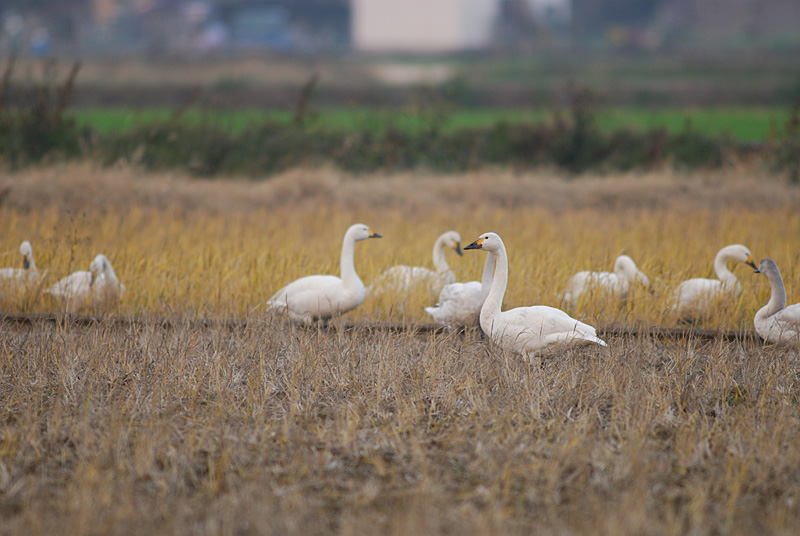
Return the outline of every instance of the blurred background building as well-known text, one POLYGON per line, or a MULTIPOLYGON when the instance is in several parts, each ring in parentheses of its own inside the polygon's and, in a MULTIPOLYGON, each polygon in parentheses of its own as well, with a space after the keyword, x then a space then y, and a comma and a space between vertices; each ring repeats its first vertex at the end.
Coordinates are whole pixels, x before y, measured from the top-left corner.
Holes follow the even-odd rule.
POLYGON ((250 50, 270 50, 293 53, 443 53, 503 50, 523 53, 552 48, 577 49, 589 48, 638 51, 706 50, 723 52, 750 49, 778 51, 800 51, 800 0, 160 0, 4 0, 0 8, 0 52, 26 55, 127 56, 227 54, 250 50))

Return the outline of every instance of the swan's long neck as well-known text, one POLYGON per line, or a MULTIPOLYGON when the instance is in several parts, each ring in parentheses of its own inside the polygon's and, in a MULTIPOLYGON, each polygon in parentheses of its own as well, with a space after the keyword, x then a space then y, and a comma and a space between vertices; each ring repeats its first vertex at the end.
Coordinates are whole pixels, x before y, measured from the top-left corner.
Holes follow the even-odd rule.
POLYGON ((481 280, 481 295, 482 301, 485 301, 491 288, 493 277, 495 254, 491 252, 488 252, 486 261, 484 265, 481 280))
POLYGON ((769 302, 762 310, 766 309, 763 316, 769 317, 784 309, 786 306, 786 296, 785 287, 779 270, 775 269, 776 270, 770 270, 767 274, 771 288, 771 296, 769 302))
POLYGON ((341 278, 345 286, 348 287, 363 285, 354 267, 354 253, 355 241, 350 235, 346 234, 343 241, 340 263, 341 278))
POLYGON ((733 288, 737 286, 738 281, 736 277, 727 267, 727 262, 730 258, 727 254, 721 251, 715 256, 714 266, 715 272, 718 278, 722 282, 724 286, 733 288))
POLYGON ((481 323, 484 324, 484 316, 491 325, 491 319, 500 314, 503 298, 507 287, 508 275, 508 262, 506 250, 502 242, 499 249, 496 253, 496 266, 493 278, 488 295, 481 310, 481 323))
POLYGON ((113 268, 109 262, 105 262, 103 271, 109 281, 113 282, 118 283, 117 277, 113 268))
POLYGON ((446 246, 444 237, 440 237, 434 244, 432 252, 432 257, 434 268, 437 273, 449 271, 450 269, 445 257, 445 248, 446 246))

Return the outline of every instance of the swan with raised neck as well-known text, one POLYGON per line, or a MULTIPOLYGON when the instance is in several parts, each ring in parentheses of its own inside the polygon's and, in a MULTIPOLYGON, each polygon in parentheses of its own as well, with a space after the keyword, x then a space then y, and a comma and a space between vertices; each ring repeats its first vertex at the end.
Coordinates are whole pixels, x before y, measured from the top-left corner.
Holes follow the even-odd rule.
POLYGON ((317 319, 326 320, 345 313, 357 307, 364 301, 366 290, 355 269, 354 260, 354 250, 356 242, 370 238, 382 238, 365 224, 354 224, 348 228, 343 238, 340 261, 340 277, 332 275, 311 275, 296 280, 282 288, 267 301, 269 311, 287 314, 291 319, 307 323, 317 319))
POLYGON ((432 249, 432 259, 434 270, 419 266, 400 265, 394 266, 386 270, 373 281, 367 290, 369 294, 377 296, 387 292, 403 294, 408 294, 424 286, 433 297, 438 296, 444 286, 455 282, 455 275, 447 262, 445 255, 445 249, 452 249, 460 256, 464 255, 461 249, 461 238, 458 232, 452 230, 444 233, 437 238, 432 249))
POLYGON ((25 239, 20 245, 19 251, 22 257, 22 268, 6 268, 0 269, 0 279, 4 280, 8 282, 14 281, 20 284, 26 283, 30 280, 38 278, 38 273, 33 254, 31 243, 25 239))
POLYGON ((502 302, 507 288, 509 267, 507 251, 501 237, 493 231, 482 235, 475 241, 464 248, 466 250, 479 249, 496 254, 496 265, 489 293, 481 309, 480 324, 483 332, 502 348, 521 354, 527 358, 551 346, 559 344, 591 343, 608 346, 603 340, 597 337, 595 328, 573 318, 563 311, 552 307, 540 306, 521 307, 502 312, 502 302))
POLYGON ((771 289, 770 301, 756 313, 754 319, 754 327, 759 336, 768 342, 777 343, 800 343, 800 304, 786 306, 786 291, 780 271, 776 263, 770 258, 763 258, 760 263, 756 273, 761 273, 767 276, 771 289))
POLYGON ((77 271, 65 277, 44 292, 50 295, 64 307, 67 313, 73 313, 88 307, 112 307, 118 303, 125 291, 125 286, 120 283, 110 262, 104 254, 98 254, 90 263, 88 271, 84 270, 77 271))
POLYGON ((716 299, 726 294, 737 297, 741 294, 741 285, 737 278, 727 267, 727 262, 731 260, 745 264, 757 270, 749 249, 740 244, 734 244, 722 248, 715 256, 714 269, 718 279, 696 278, 684 281, 674 290, 672 308, 675 313, 680 314, 691 312, 701 313, 711 305, 716 299))
POLYGON ((564 303, 572 309, 576 309, 582 296, 588 294, 601 293, 622 300, 627 300, 634 282, 649 288, 650 284, 649 278, 641 271, 633 260, 628 255, 619 255, 615 261, 612 272, 604 272, 582 271, 575 274, 572 278, 563 296, 564 303))

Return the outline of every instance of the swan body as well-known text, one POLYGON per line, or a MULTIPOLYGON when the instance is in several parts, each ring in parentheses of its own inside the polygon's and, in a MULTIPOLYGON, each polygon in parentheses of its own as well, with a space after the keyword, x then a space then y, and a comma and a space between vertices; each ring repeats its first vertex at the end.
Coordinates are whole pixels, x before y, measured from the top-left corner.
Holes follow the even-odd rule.
POLYGON ((786 306, 786 294, 784 284, 779 270, 775 262, 770 258, 764 258, 756 271, 767 276, 771 287, 771 294, 769 302, 757 312, 754 318, 754 327, 759 336, 768 342, 777 343, 800 343, 800 304, 786 306))
POLYGON ((563 297, 565 304, 572 309, 576 308, 582 296, 593 293, 600 293, 622 300, 628 299, 633 283, 638 282, 645 286, 650 287, 650 282, 647 276, 640 270, 632 259, 626 255, 620 255, 615 261, 613 272, 604 272, 582 271, 574 275, 570 281, 563 297))
POLYGON ((345 313, 359 306, 365 298, 366 290, 354 267, 354 248, 357 241, 369 238, 381 238, 379 234, 372 232, 365 224, 353 224, 345 233, 342 246, 340 265, 341 277, 330 275, 310 275, 294 281, 281 289, 267 301, 269 311, 287 315, 293 320, 307 323, 317 319, 325 320, 345 313))
POLYGON ((478 324, 481 309, 492 283, 495 257, 493 253, 489 253, 485 262, 480 282, 474 281, 448 284, 443 287, 437 305, 425 308, 426 312, 433 317, 437 324, 453 326, 472 326, 478 324))
POLYGON ((495 254, 497 258, 494 276, 489 293, 481 309, 480 316, 480 324, 483 331, 497 344, 505 349, 521 354, 526 358, 551 346, 561 344, 591 343, 608 346, 603 340, 597 337, 595 328, 573 318, 561 310, 546 306, 521 307, 505 311, 501 311, 502 301, 507 287, 508 277, 508 259, 506 250, 502 240, 496 233, 490 232, 483 235, 464 249, 481 249, 495 254))
POLYGON ((118 279, 108 258, 102 254, 98 254, 92 261, 88 270, 77 271, 63 278, 53 286, 45 291, 65 307, 67 313, 72 313, 88 307, 113 306, 120 300, 125 291, 125 287, 118 279))
POLYGON ((19 250, 23 258, 23 268, 4 268, 0 269, 0 280, 6 284, 26 284, 38 278, 39 276, 33 256, 32 247, 29 241, 26 240, 21 243, 19 250))
POLYGON ((715 257, 714 268, 718 279, 696 278, 683 281, 674 291, 672 308, 675 313, 680 314, 688 312, 697 312, 707 308, 717 299, 727 294, 738 298, 741 292, 741 285, 737 278, 727 267, 727 261, 732 260, 748 265, 757 270, 749 250, 744 245, 734 244, 722 248, 715 257))
POLYGON ((452 248, 459 256, 463 255, 460 245, 460 235, 455 231, 449 231, 439 236, 435 242, 432 251, 434 271, 424 267, 401 265, 391 267, 385 271, 373 281, 368 290, 369 294, 378 295, 388 292, 403 294, 407 294, 420 287, 424 287, 434 296, 438 295, 444 286, 455 282, 455 275, 446 261, 445 248, 452 248))

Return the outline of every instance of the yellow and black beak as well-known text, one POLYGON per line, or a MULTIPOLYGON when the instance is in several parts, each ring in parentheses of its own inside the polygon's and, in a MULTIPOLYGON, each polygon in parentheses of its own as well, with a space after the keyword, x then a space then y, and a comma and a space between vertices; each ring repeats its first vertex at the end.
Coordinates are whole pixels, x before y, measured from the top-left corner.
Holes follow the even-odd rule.
POLYGON ((460 244, 460 242, 456 241, 455 240, 453 248, 455 251, 459 256, 463 256, 463 253, 460 244))
POLYGON ((755 271, 755 273, 760 273, 751 256, 749 255, 747 255, 747 260, 746 264, 752 267, 755 271))
POLYGON ((482 249, 481 245, 484 240, 483 238, 478 239, 472 243, 464 247, 464 250, 478 249, 482 249))
POLYGON ((28 270, 30 267, 30 260, 28 257, 28 255, 23 255, 23 269, 28 270))
POLYGON ((369 238, 382 238, 382 235, 381 235, 370 230, 370 233, 369 238))

